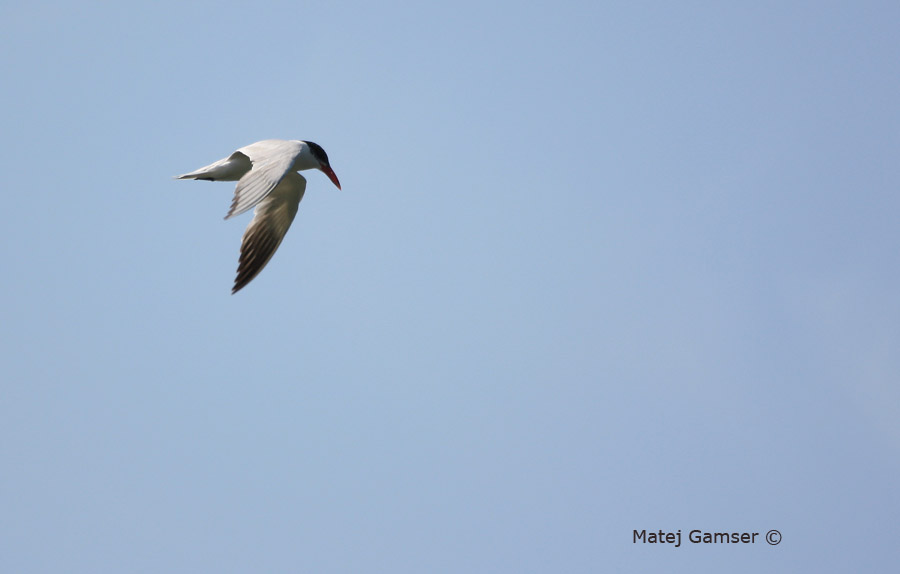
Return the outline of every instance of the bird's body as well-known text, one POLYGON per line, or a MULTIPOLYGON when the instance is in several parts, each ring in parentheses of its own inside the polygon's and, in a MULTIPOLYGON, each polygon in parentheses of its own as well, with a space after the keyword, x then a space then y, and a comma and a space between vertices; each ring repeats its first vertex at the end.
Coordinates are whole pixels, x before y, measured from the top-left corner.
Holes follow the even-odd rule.
POLYGON ((295 172, 311 169, 320 169, 340 190, 340 184, 330 165, 324 150, 315 143, 296 140, 263 140, 239 149, 226 158, 176 178, 216 181, 238 181, 230 209, 225 220, 240 214, 256 206, 254 215, 243 236, 238 271, 232 294, 245 286, 263 269, 279 246, 293 221, 306 188, 306 179, 295 172))

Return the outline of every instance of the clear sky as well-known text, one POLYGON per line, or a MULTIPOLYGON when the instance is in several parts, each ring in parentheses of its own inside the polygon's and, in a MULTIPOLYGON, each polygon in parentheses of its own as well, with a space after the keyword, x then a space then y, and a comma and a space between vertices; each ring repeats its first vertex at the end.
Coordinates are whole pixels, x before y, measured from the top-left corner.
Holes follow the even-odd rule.
POLYGON ((900 510, 900 39, 898 2, 160 2, 5 2, 0 9, 0 159, 3 169, 4 240, 0 244, 0 571, 6 573, 315 572, 320 573, 885 572, 900 563, 896 532, 900 510), (244 291, 230 295, 240 239, 250 214, 224 222, 234 185, 171 179, 266 138, 311 139, 326 148, 344 191, 314 171, 291 232, 268 267, 244 291), (756 544, 691 545, 687 532, 760 532, 756 544), (683 532, 683 545, 634 543, 634 530, 683 532), (772 528, 784 537, 776 547, 761 539, 772 528))

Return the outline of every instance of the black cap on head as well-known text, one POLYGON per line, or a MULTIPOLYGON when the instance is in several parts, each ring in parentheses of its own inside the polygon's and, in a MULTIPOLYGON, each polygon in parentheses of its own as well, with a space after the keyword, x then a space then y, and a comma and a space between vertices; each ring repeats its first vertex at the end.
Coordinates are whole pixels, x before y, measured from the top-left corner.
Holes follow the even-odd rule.
POLYGON ((327 154, 323 148, 314 142, 306 141, 307 145, 309 146, 310 150, 315 158, 322 164, 326 165, 330 165, 327 154))

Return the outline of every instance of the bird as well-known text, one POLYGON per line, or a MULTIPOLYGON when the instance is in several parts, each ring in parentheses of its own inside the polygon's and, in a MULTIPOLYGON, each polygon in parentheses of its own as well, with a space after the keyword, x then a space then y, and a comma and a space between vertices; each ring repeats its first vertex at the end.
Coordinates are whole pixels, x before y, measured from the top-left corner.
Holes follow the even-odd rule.
POLYGON ((176 179, 186 179, 216 181, 237 181, 231 206, 225 217, 226 220, 241 214, 256 206, 253 217, 243 235, 236 278, 232 290, 232 295, 241 290, 263 270, 278 248, 291 225, 306 188, 306 179, 297 172, 316 168, 325 174, 340 191, 341 185, 331 166, 325 150, 319 145, 311 141, 270 139, 257 142, 238 149, 228 157, 186 174, 175 176, 176 179))

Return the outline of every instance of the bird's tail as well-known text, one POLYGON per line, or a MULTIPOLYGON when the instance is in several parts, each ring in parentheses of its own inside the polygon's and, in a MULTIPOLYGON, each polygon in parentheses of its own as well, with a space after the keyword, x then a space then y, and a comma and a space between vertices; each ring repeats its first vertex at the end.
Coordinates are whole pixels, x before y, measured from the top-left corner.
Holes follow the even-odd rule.
POLYGON ((244 155, 237 152, 229 157, 189 173, 175 176, 176 179, 187 179, 217 181, 237 181, 250 169, 251 165, 248 158, 244 155))

